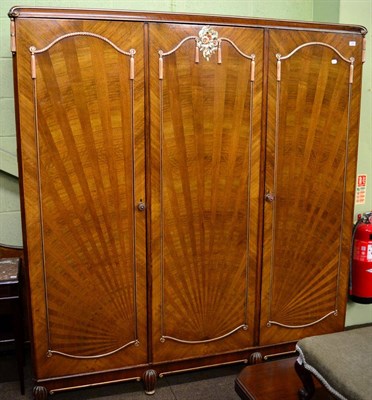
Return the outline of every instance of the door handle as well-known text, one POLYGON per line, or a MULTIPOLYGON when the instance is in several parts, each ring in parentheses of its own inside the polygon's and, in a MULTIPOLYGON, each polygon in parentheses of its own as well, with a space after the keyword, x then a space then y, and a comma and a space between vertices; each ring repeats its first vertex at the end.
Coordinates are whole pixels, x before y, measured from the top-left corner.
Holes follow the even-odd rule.
POLYGON ((137 206, 137 209, 142 212, 146 209, 146 204, 144 202, 140 201, 137 206))
POLYGON ((275 194, 270 192, 267 192, 265 195, 265 201, 271 203, 275 200, 275 194))

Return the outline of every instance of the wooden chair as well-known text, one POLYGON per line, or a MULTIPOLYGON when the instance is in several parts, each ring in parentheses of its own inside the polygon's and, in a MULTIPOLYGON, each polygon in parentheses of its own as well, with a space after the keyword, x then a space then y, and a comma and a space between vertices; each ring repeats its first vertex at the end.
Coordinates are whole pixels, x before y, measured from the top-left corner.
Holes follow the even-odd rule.
POLYGON ((14 342, 16 351, 17 365, 21 392, 23 395, 25 391, 24 382, 24 347, 25 331, 23 315, 23 300, 21 283, 22 281, 21 270, 23 255, 23 251, 22 247, 4 245, 0 243, 0 316, 7 321, 9 320, 10 324, 1 324, 0 335, 0 343, 14 342))
POLYGON ((0 243, 0 258, 21 258, 23 261, 24 254, 23 249, 24 248, 20 246, 8 245, 0 243))
POLYGON ((8 342, 14 339, 16 352, 18 371, 21 389, 21 393, 24 394, 24 374, 23 370, 24 360, 23 347, 24 343, 23 330, 23 325, 22 308, 20 282, 19 278, 20 274, 20 268, 21 262, 20 258, 2 258, 0 261, 0 316, 9 317, 11 322, 11 327, 10 338, 6 338, 0 341, 1 342, 8 342))
POLYGON ((295 364, 295 369, 304 386, 299 393, 300 400, 308 400, 312 398, 315 392, 313 377, 314 376, 324 385, 334 398, 344 400, 372 400, 372 327, 365 327, 342 332, 309 337, 299 341, 296 348, 299 353, 299 356, 295 364))

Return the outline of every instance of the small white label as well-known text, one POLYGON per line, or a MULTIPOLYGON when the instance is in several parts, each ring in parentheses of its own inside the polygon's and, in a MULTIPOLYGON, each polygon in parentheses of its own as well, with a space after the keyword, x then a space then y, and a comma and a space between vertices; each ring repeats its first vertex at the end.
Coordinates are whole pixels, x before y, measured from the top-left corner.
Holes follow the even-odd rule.
POLYGON ((331 62, 333 64, 337 64, 338 62, 338 60, 336 59, 332 59, 331 62))
POLYGON ((372 244, 368 244, 367 256, 367 260, 370 261, 372 261, 372 244))
POLYGON ((349 41, 349 46, 351 47, 355 47, 356 45, 356 41, 349 41))

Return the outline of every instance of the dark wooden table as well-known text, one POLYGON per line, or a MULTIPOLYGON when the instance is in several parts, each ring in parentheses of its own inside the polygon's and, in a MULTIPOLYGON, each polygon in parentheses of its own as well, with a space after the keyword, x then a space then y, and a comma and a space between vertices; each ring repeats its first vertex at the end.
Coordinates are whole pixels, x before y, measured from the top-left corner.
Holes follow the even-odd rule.
MULTIPOLYGON (((235 380, 235 389, 239 396, 244 400, 298 400, 298 390, 303 386, 295 371, 294 366, 296 358, 287 358, 279 360, 266 362, 245 367, 235 380)), ((316 381, 316 394, 313 400, 327 400, 332 398, 324 388, 316 381)))

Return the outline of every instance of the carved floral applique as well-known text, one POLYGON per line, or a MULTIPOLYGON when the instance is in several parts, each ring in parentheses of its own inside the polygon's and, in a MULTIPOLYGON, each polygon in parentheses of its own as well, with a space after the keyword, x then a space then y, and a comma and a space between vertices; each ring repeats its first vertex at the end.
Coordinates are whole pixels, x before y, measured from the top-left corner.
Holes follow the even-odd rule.
POLYGON ((200 30, 199 34, 199 38, 197 41, 197 46, 203 54, 203 55, 206 59, 208 61, 212 54, 216 52, 218 48, 219 43, 218 38, 218 33, 209 26, 205 26, 200 30))

